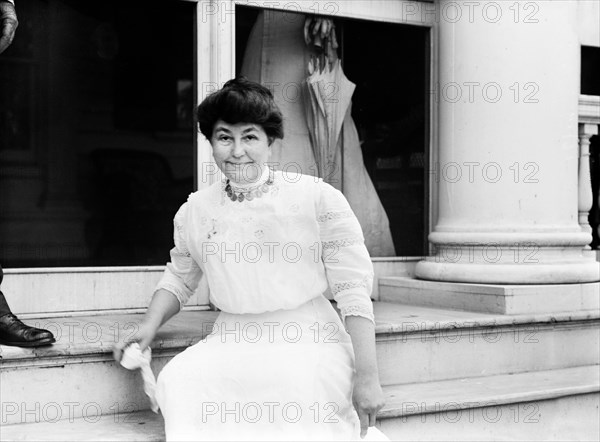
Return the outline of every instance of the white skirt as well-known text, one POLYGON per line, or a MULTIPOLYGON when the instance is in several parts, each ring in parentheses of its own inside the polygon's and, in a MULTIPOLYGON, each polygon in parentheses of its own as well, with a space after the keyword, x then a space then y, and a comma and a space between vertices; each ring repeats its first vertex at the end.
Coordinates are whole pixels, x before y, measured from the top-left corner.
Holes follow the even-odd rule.
POLYGON ((164 367, 158 378, 157 399, 165 421, 166 438, 171 441, 216 440, 359 440, 360 426, 357 414, 352 404, 352 383, 354 368, 354 354, 350 338, 336 312, 325 297, 319 296, 295 309, 255 314, 235 314, 220 312, 211 335, 178 355, 164 367))

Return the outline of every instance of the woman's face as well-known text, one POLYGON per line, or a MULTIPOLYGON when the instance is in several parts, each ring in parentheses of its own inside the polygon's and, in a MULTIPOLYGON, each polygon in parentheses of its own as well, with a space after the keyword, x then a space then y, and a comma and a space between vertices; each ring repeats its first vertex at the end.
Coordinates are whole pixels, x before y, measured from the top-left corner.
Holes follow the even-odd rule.
POLYGON ((218 119, 214 127, 211 142, 214 158, 219 168, 231 181, 241 184, 253 183, 259 179, 271 155, 271 147, 267 136, 261 125, 250 123, 244 123, 230 124, 218 119))

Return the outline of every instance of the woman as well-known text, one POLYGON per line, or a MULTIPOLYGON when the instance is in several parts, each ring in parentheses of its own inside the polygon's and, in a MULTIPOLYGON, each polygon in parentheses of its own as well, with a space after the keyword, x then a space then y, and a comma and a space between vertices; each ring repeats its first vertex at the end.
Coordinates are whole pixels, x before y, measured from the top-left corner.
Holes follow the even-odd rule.
MULTIPOLYGON (((209 337, 176 356, 159 374, 156 396, 165 420, 166 435, 168 440, 348 440, 363 437, 384 402, 376 365, 373 313, 370 295, 374 275, 359 224, 341 192, 311 176, 273 171, 268 166, 273 140, 283 137, 282 116, 267 88, 242 78, 230 81, 198 105, 197 114, 200 130, 211 142, 214 158, 225 179, 191 195, 175 216, 174 249, 136 338, 143 351, 152 341, 159 327, 177 312, 195 291, 202 273, 206 273, 212 303, 221 310, 209 337), (329 286, 337 301, 344 323, 323 294, 329 286)), ((123 343, 115 349, 115 359, 120 360, 123 343)))

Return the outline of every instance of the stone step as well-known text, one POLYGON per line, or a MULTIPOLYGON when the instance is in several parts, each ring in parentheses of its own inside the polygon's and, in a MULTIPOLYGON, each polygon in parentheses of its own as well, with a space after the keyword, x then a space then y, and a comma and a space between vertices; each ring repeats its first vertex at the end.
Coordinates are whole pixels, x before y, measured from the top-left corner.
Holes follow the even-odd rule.
MULTIPOLYGON (((106 315, 65 317, 24 320, 27 324, 45 327, 54 333, 57 341, 54 345, 35 349, 0 346, 0 423, 5 424, 43 420, 51 420, 57 415, 62 419, 80 418, 87 415, 109 415, 124 411, 132 412, 149 409, 149 403, 143 391, 143 384, 139 373, 125 370, 116 364, 112 356, 112 348, 115 342, 134 333, 142 318, 143 314, 110 314, 106 315)), ((153 344, 152 369, 156 375, 172 357, 208 334, 218 312, 211 311, 183 311, 163 326, 153 344)))
POLYGON ((462 441, 469 440, 476 441, 487 440, 536 441, 559 440, 597 441, 600 433, 600 367, 596 365, 544 371, 501 375, 389 386, 385 388, 387 402, 378 417, 380 429, 392 440, 462 441))
MULTIPOLYGON (((427 382, 451 379, 564 368, 597 364, 600 359, 600 338, 598 313, 591 312, 545 315, 507 316, 425 308, 388 303, 375 302, 378 363, 382 385, 388 385, 427 382)), ((56 415, 81 417, 90 413, 109 415, 121 410, 136 411, 146 410, 149 405, 142 389, 141 378, 138 373, 123 370, 112 360, 112 345, 121 338, 132 334, 142 318, 142 314, 110 314, 104 315, 38 319, 30 319, 25 322, 53 330, 58 342, 50 347, 31 349, 0 346, 0 408, 2 424, 15 423, 56 415)), ((208 334, 217 315, 211 311, 183 311, 162 327, 153 345, 153 370, 156 375, 172 357, 208 334)))
MULTIPOLYGON (((462 440, 596 440, 600 427, 598 409, 600 402, 600 374, 598 365, 565 369, 434 382, 385 386, 386 405, 379 413, 377 426, 392 440, 436 440, 441 441, 462 440)), ((161 416, 148 411, 125 413, 116 411, 105 416, 89 415, 78 418, 24 423, 3 426, 0 441, 131 441, 164 441, 163 421, 161 416)))
POLYGON ((600 360, 600 312, 596 310, 547 314, 503 315, 430 308, 377 301, 375 308, 378 360, 381 384, 386 385, 433 381, 458 378, 555 369, 597 364, 600 360))
POLYGON ((161 415, 148 411, 139 411, 128 413, 116 413, 102 416, 90 415, 73 419, 51 420, 21 424, 5 425, 0 433, 0 441, 53 441, 57 442, 74 441, 122 441, 157 442, 165 440, 164 423, 161 415))
POLYGON ((558 313, 567 311, 594 310, 600 309, 600 282, 578 284, 526 285, 507 285, 449 282, 419 280, 409 276, 382 276, 378 281, 380 301, 422 306, 436 308, 448 308, 496 314, 508 314, 512 315, 538 313, 558 313))
MULTIPOLYGON (((82 316, 88 314, 97 314, 111 310, 144 311, 151 299, 154 290, 164 271, 165 266, 139 266, 135 267, 96 267, 4 269, 4 278, 2 282, 2 290, 13 312, 21 318, 44 316, 82 316)), ((208 305, 208 290, 204 277, 197 291, 191 298, 187 305, 193 307, 208 305)))

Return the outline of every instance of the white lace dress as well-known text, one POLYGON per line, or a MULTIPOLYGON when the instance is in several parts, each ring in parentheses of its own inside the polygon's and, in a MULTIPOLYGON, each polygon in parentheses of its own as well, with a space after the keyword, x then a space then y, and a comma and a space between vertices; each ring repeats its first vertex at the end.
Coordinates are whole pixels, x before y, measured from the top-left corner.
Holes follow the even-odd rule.
POLYGON ((203 272, 208 279, 211 302, 221 310, 211 335, 175 357, 161 372, 158 379, 157 398, 165 420, 167 440, 344 440, 359 439, 359 421, 352 404, 352 383, 354 356, 350 338, 342 322, 324 294, 329 287, 343 316, 358 315, 373 320, 371 293, 373 274, 372 263, 365 247, 360 226, 343 195, 331 186, 312 176, 276 172, 268 193, 251 201, 235 202, 225 196, 222 182, 192 194, 175 216, 174 247, 164 275, 158 286, 173 293, 183 306, 196 288, 203 272))

